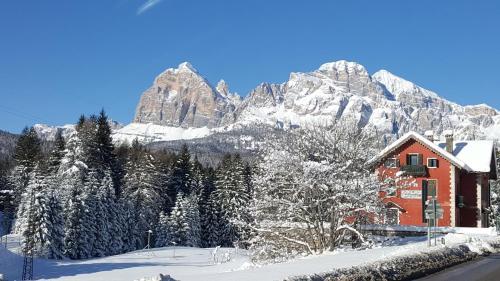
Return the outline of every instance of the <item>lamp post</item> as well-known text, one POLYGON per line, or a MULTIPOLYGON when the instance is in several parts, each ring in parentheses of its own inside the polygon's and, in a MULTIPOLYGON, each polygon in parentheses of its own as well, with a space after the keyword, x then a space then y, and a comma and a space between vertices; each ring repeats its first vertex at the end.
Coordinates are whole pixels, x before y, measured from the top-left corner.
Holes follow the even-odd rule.
POLYGON ((171 243, 173 246, 173 258, 175 258, 175 253, 176 247, 175 247, 177 243, 173 241, 171 243))
POLYGON ((151 248, 150 245, 150 238, 153 231, 152 230, 148 230, 147 233, 148 233, 147 240, 147 244, 146 249, 150 249, 151 248))

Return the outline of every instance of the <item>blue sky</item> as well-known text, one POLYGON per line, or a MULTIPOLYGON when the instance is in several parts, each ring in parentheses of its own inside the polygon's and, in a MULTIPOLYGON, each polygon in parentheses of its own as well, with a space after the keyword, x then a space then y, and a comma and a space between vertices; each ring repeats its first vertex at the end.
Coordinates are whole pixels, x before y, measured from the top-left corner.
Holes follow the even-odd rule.
POLYGON ((221 77, 227 81, 231 90, 244 95, 261 82, 285 82, 292 71, 310 71, 318 68, 322 63, 343 59, 360 62, 372 73, 383 68, 438 93, 443 97, 461 104, 487 103, 500 110, 500 1, 334 1, 254 0, 250 1, 220 0, 92 0, 78 1, 56 0, 46 1, 6 0, 0 2, 0 129, 18 132, 26 125, 41 123, 58 125, 75 122, 80 114, 94 113, 104 108, 113 119, 125 123, 130 122, 141 93, 149 87, 155 76, 165 69, 189 60, 214 85, 221 77))

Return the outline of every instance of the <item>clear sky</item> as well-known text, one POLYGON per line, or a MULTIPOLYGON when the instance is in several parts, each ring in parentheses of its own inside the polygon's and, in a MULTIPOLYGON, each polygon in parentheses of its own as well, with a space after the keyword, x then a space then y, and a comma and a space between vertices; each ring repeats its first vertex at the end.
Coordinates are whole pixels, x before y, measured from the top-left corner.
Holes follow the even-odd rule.
POLYGON ((244 95, 261 82, 285 82, 292 71, 313 71, 323 63, 343 59, 360 62, 372 73, 383 68, 416 83, 460 104, 486 103, 500 110, 500 1, 439 1, 431 0, 407 1, 263 0, 242 1, 236 0, 85 0, 78 1, 57 0, 1 0, 0 5, 0 129, 18 132, 26 125, 41 123, 60 125, 75 122, 80 114, 96 113, 103 107, 113 119, 123 123, 130 123, 141 93, 150 86, 155 76, 165 69, 189 60, 213 85, 222 77, 229 85, 230 89, 244 95))

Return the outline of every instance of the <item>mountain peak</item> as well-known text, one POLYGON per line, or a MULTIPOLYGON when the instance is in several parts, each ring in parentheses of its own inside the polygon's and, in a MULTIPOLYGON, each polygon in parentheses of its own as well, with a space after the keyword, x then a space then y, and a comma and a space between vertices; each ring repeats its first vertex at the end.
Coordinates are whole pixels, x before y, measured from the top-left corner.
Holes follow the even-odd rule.
POLYGON ((372 79, 384 85, 390 92, 396 96, 404 93, 408 94, 409 93, 415 93, 419 92, 426 96, 433 98, 440 98, 437 94, 429 90, 423 88, 388 71, 383 68, 372 75, 372 79))
POLYGON ((179 64, 177 69, 181 71, 188 71, 199 74, 198 73, 197 69, 193 67, 191 63, 187 62, 181 62, 183 63, 179 64))
POLYGON ((226 97, 227 97, 229 93, 229 89, 227 83, 226 84, 225 80, 221 79, 217 84, 216 89, 220 94, 226 97))
POLYGON ((331 62, 323 64, 322 64, 318 70, 321 71, 327 72, 338 71, 344 71, 353 72, 351 71, 360 72, 367 72, 364 66, 356 62, 352 62, 344 60, 340 60, 338 61, 331 62))

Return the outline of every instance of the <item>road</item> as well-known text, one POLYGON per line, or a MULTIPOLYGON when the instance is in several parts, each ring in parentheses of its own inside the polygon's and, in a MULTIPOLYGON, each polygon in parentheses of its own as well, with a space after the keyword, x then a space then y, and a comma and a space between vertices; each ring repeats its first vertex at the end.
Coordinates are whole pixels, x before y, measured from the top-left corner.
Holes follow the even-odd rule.
POLYGON ((421 281, 437 281, 441 280, 466 281, 496 281, 500 280, 500 254, 493 254, 487 257, 483 257, 473 261, 455 266, 420 279, 417 280, 421 281))

